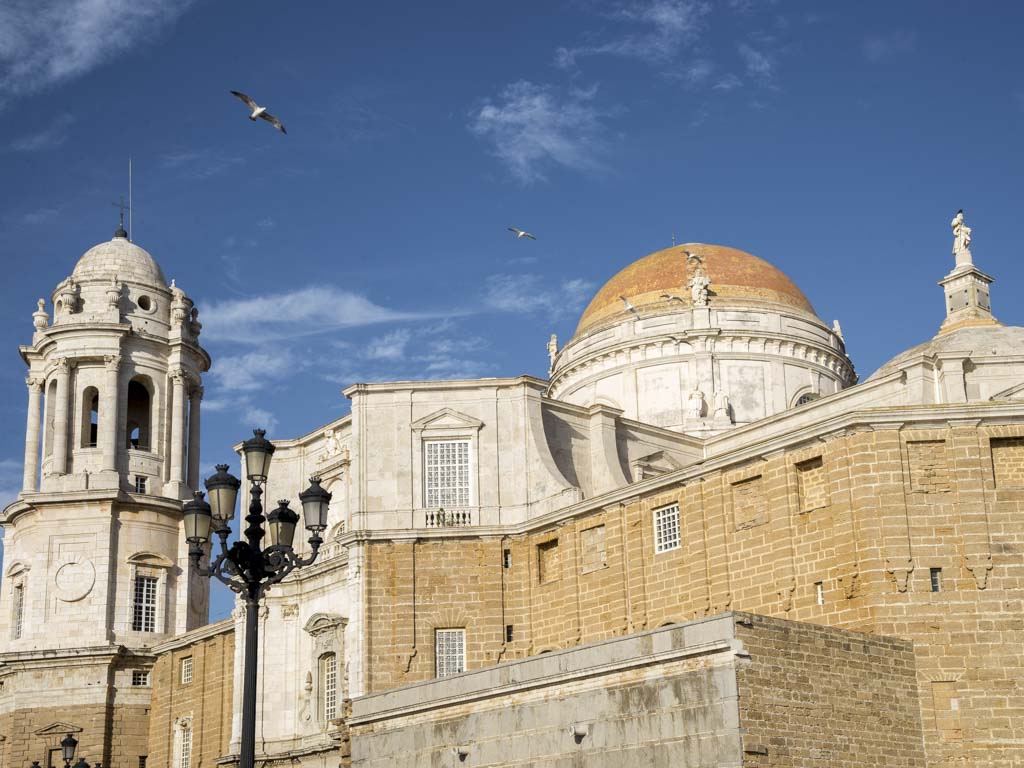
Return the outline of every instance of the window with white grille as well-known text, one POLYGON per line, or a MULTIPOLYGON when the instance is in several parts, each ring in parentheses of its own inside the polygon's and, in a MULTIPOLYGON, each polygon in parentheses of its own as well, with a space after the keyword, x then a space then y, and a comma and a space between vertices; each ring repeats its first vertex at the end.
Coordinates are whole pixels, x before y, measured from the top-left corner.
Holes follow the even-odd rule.
POLYGON ((189 685, 193 680, 193 656, 189 656, 181 659, 180 670, 180 681, 182 685, 189 685))
POLYGON ((182 724, 179 729, 179 744, 176 768, 191 768, 192 746, 192 733, 191 722, 187 722, 182 724))
POLYGON ((424 442, 425 454, 425 508, 438 508, 465 507, 470 505, 470 441, 445 440, 424 442))
POLYGON ((337 658, 335 653, 327 653, 320 657, 320 674, 322 717, 324 723, 337 718, 337 678, 337 658))
POLYGON ((435 649, 436 677, 443 677, 458 674, 465 671, 465 629, 436 629, 435 634, 435 649))
POLYGON ((24 624, 24 584, 19 583, 14 585, 12 599, 13 600, 12 631, 13 639, 19 639, 22 637, 24 624))
POLYGON ((156 624, 158 578, 154 576, 136 575, 134 585, 132 627, 132 631, 149 632, 156 632, 156 624))
POLYGON ((679 513, 678 505, 673 505, 654 511, 655 552, 659 553, 675 549, 680 547, 680 536, 679 513))
POLYGON ((136 670, 132 672, 132 687, 140 687, 149 686, 149 671, 144 671, 136 670))

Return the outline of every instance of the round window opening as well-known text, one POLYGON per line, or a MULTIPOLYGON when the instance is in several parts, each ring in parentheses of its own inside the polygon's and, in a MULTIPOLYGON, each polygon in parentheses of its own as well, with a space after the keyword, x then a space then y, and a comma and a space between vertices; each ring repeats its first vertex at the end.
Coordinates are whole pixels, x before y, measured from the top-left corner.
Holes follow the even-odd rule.
POLYGON ((138 298, 137 303, 140 308, 144 311, 149 312, 152 308, 152 302, 148 296, 143 295, 138 298))
POLYGON ((795 406, 801 406, 809 403, 819 399, 819 395, 812 393, 806 393, 799 398, 796 402, 795 406))

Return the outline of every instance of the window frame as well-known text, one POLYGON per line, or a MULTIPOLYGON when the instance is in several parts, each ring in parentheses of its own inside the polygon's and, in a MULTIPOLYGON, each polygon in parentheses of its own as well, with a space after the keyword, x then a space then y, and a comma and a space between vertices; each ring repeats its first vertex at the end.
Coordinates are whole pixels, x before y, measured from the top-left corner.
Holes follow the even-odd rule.
POLYGON ((320 655, 318 660, 319 696, 319 708, 321 720, 326 723, 338 718, 338 654, 332 650, 320 655))
POLYGON ((426 443, 438 441, 469 441, 468 503, 464 508, 454 507, 456 511, 463 509, 468 513, 481 507, 481 486, 479 472, 479 434, 484 422, 449 408, 444 408, 412 423, 413 447, 412 465, 413 477, 411 504, 414 509, 426 512, 437 512, 437 507, 432 508, 427 505, 427 452, 426 443))
POLYGON ((131 687, 150 687, 150 671, 146 670, 132 670, 131 687), (141 680, 143 682, 137 682, 137 680, 141 680))
POLYGON ((656 508, 652 510, 652 527, 654 538, 654 551, 656 555, 680 549, 682 545, 681 516, 678 501, 656 508), (661 514, 672 512, 674 519, 674 541, 669 541, 670 537, 665 534, 661 514))
POLYGON ((21 640, 24 636, 24 622, 26 591, 24 579, 20 578, 12 582, 11 635, 11 640, 21 640))
POLYGON ((157 617, 159 598, 160 579, 158 575, 136 573, 132 583, 132 614, 131 625, 132 631, 154 635, 157 631, 157 617), (147 609, 151 609, 151 615, 147 615, 147 609), (152 590, 146 589, 151 584, 152 590), (142 601, 140 603, 140 590, 142 601))
POLYGON ((180 658, 179 665, 179 682, 181 686, 191 685, 194 679, 194 656, 189 655, 180 658))
POLYGON ((434 657, 435 663, 435 677, 439 679, 460 674, 466 671, 466 629, 462 627, 442 627, 435 629, 434 657), (442 636, 459 638, 456 648, 457 653, 449 652, 442 654, 442 636), (448 664, 447 659, 457 659, 461 662, 456 665, 458 670, 448 664))
MULTIPOLYGON (((423 439, 422 447, 423 475, 423 507, 429 509, 463 510, 475 506, 473 502, 475 486, 473 475, 474 471, 473 442, 470 438, 438 438, 423 439), (447 445, 465 445, 465 501, 446 502, 438 497, 431 498, 430 475, 429 461, 432 447, 438 447, 447 445)), ((457 485, 449 488, 435 488, 435 494, 458 492, 463 490, 457 485)), ((455 472, 463 467, 460 463, 455 463, 455 472)))

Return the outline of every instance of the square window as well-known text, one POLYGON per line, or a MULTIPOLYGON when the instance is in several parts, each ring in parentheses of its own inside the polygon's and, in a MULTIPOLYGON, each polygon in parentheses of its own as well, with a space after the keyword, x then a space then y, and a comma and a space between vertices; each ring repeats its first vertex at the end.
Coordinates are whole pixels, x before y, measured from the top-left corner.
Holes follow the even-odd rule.
POLYGON ((941 568, 930 568, 929 571, 931 592, 936 593, 941 592, 941 568))
POLYGON ((465 671, 465 629, 435 629, 435 660, 437 677, 443 677, 458 674, 465 671))
POLYGON ((145 687, 150 685, 150 675, 149 671, 135 670, 132 673, 132 687, 145 687))
POLYGON ((679 506, 675 504, 667 507, 654 511, 655 553, 660 553, 681 547, 679 516, 679 506))
POLYGON ((193 657, 189 656, 181 659, 180 668, 180 680, 182 685, 189 685, 193 680, 193 657))
POLYGON ((425 508, 462 508, 470 506, 470 441, 450 441, 425 441, 424 446, 425 508))

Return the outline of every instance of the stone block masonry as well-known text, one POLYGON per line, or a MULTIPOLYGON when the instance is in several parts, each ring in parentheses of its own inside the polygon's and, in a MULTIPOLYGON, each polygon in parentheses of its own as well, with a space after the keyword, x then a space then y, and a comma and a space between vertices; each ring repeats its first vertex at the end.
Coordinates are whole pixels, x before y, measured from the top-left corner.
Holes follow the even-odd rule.
POLYGON ((447 765, 611 768, 668 765, 692 768, 740 768, 744 766, 887 766, 894 768, 925 766, 917 707, 913 646, 909 642, 739 613, 727 614, 666 627, 357 698, 349 718, 353 766, 364 768, 447 765))

